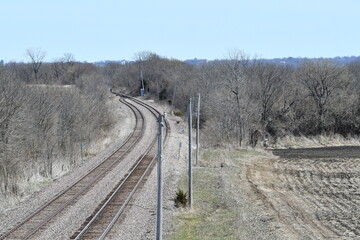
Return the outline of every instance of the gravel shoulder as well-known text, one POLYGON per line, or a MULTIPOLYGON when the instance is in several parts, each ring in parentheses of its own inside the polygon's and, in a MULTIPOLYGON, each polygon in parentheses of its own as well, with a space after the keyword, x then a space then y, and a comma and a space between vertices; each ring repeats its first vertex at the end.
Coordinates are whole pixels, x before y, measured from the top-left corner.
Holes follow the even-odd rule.
MULTIPOLYGON (((172 221, 173 215, 175 211, 174 202, 175 193, 177 189, 177 184, 186 168, 187 161, 186 160, 187 152, 186 123, 177 117, 171 116, 170 111, 166 106, 156 106, 150 101, 146 102, 155 106, 159 111, 167 113, 166 118, 170 124, 171 132, 164 148, 163 161, 163 229, 164 235, 173 230, 172 221)), ((131 208, 125 213, 126 217, 120 224, 115 225, 111 233, 106 239, 130 239, 134 240, 155 239, 156 229, 156 206, 157 186, 156 182, 157 170, 155 166, 142 187, 134 196, 131 204, 131 208)))

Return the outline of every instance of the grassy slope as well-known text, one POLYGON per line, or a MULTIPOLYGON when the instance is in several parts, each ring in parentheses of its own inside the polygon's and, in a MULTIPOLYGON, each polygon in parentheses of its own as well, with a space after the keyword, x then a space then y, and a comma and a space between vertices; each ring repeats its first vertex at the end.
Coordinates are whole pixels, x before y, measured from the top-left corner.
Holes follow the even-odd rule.
MULTIPOLYGON (((249 193, 250 189, 246 184, 245 171, 246 161, 255 155, 261 155, 261 153, 241 150, 237 151, 215 150, 205 150, 202 155, 200 166, 194 168, 193 172, 194 176, 193 194, 193 210, 184 209, 179 211, 175 216, 174 221, 175 228, 173 233, 165 239, 171 240, 186 239, 216 240, 219 239, 277 239, 271 227, 267 222, 268 216, 261 213, 261 206, 257 206, 249 193), (225 166, 221 167, 222 162, 225 166)), ((179 188, 187 191, 187 177, 185 174, 182 180, 179 184, 179 188)))

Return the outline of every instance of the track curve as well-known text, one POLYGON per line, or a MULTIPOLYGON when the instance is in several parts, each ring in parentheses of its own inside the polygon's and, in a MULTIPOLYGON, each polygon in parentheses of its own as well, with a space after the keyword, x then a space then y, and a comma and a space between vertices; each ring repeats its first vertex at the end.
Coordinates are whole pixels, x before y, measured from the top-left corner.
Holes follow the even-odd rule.
MULTIPOLYGON (((110 232, 115 223, 119 222, 132 197, 147 176, 148 176, 155 165, 156 161, 156 143, 157 137, 155 137, 146 152, 141 156, 139 158, 126 177, 119 181, 116 187, 114 188, 93 213, 83 224, 79 230, 70 238, 72 239, 104 239, 110 232)), ((116 95, 127 98, 145 107, 152 113, 155 118, 161 113, 151 106, 131 97, 116 93, 116 95)), ((170 130, 169 125, 167 121, 165 121, 166 130, 165 133, 165 143, 170 130)))
POLYGON ((58 194, 44 205, 36 210, 30 215, 16 225, 16 226, 0 236, 0 239, 27 239, 32 238, 46 228, 47 224, 51 221, 62 211, 76 202, 87 192, 115 166, 126 157, 126 156, 140 140, 143 134, 145 126, 145 119, 141 111, 133 105, 123 100, 119 100, 129 107, 134 114, 136 121, 135 127, 132 133, 117 150, 113 152, 98 165, 92 169, 86 174, 73 184, 58 194))

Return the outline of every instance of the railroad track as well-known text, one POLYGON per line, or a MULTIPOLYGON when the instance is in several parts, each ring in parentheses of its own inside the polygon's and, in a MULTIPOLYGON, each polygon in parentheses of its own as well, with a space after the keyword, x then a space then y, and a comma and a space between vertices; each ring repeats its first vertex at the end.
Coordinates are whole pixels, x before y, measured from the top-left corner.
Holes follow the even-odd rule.
MULTIPOLYGON (((156 162, 156 142, 157 138, 155 137, 149 147, 143 155, 139 157, 138 161, 134 165, 131 170, 124 179, 122 179, 97 208, 92 215, 88 217, 81 227, 70 239, 103 239, 110 233, 113 226, 117 223, 124 219, 123 214, 136 190, 138 189, 150 173, 156 162)), ((156 118, 160 113, 154 108, 135 99, 131 99, 134 101, 150 110, 156 118)), ((170 130, 166 121, 165 124, 166 128, 165 135, 166 140, 170 130)), ((125 95, 120 95, 123 97, 129 97, 125 95)))
MULTIPOLYGON (((66 208, 74 204, 84 195, 100 180, 120 162, 121 162, 140 140, 143 134, 145 126, 145 118, 139 109, 132 104, 124 100, 119 100, 130 108, 134 114, 136 120, 135 127, 132 133, 118 149, 113 152, 97 166, 92 169, 85 175, 76 182, 61 192, 44 205, 20 222, 12 229, 0 236, 0 239, 25 239, 34 238, 38 234, 45 229, 48 224, 56 218, 56 216, 66 208)), ((144 104, 134 99, 134 102, 144 106, 144 104)), ((155 109, 147 107, 154 115, 155 109)), ((144 158, 147 159, 146 155, 144 158)))

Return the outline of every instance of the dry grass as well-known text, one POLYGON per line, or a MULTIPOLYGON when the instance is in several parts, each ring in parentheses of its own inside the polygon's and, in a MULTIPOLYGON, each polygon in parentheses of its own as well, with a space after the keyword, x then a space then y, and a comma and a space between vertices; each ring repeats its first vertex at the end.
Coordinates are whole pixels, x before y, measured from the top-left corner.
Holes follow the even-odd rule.
POLYGON ((360 144, 360 138, 352 137, 344 137, 340 135, 336 134, 332 135, 326 136, 323 135, 310 137, 299 136, 301 137, 289 136, 288 136, 278 139, 276 144, 271 147, 280 148, 305 148, 303 147, 309 148, 313 147, 334 146, 359 146, 360 144))
MULTIPOLYGON (((193 199, 193 208, 183 210, 177 213, 174 218, 175 228, 173 233, 165 239, 171 240, 190 239, 212 240, 221 239, 273 239, 270 232, 265 234, 259 229, 267 229, 266 224, 260 220, 261 216, 258 210, 254 208, 252 200, 247 198, 247 187, 241 176, 244 169, 240 161, 263 154, 257 151, 216 149, 202 151, 200 166, 194 168, 193 199)), ((185 174, 179 184, 180 189, 187 189, 187 177, 185 174)))
MULTIPOLYGON (((111 110, 112 118, 116 119, 109 132, 105 132, 97 139, 95 139, 90 143, 83 144, 83 155, 81 158, 80 149, 80 145, 78 145, 75 153, 68 157, 58 157, 53 159, 53 168, 52 166, 53 173, 51 177, 42 176, 37 169, 42 167, 35 164, 28 163, 28 165, 24 165, 22 170, 23 172, 22 177, 16 178, 16 186, 18 186, 18 194, 6 195, 0 193, 0 213, 17 205, 28 198, 35 192, 41 190, 44 186, 53 181, 60 178, 73 169, 72 161, 79 165, 92 158, 96 157, 96 155, 105 149, 118 139, 124 139, 129 131, 122 129, 126 126, 132 126, 131 119, 129 116, 125 116, 125 110, 127 107, 121 105, 118 101, 118 97, 111 95, 108 102, 107 100, 107 107, 111 110)), ((38 160, 39 163, 44 162, 43 158, 38 160)), ((54 85, 54 89, 58 86, 54 85)))

